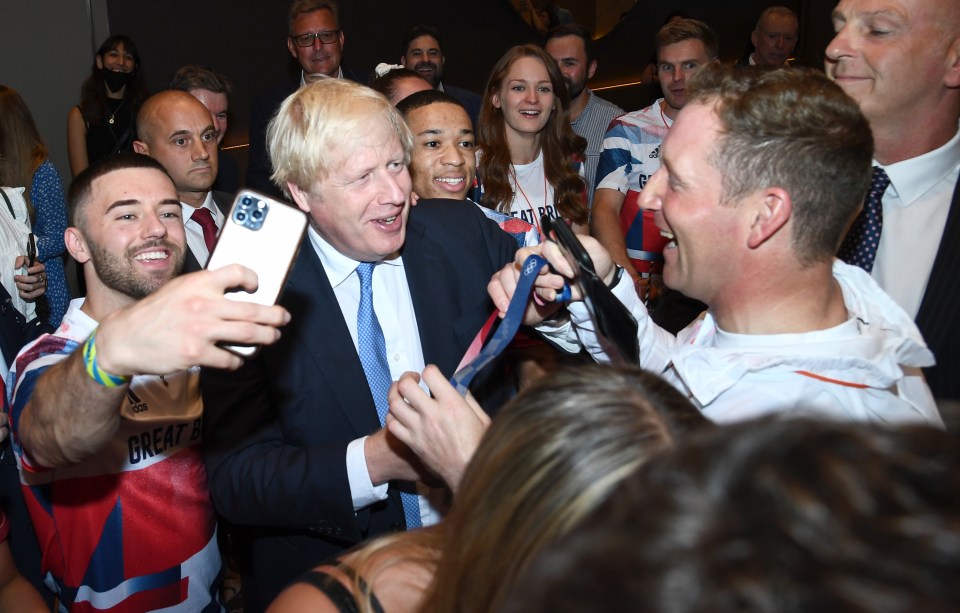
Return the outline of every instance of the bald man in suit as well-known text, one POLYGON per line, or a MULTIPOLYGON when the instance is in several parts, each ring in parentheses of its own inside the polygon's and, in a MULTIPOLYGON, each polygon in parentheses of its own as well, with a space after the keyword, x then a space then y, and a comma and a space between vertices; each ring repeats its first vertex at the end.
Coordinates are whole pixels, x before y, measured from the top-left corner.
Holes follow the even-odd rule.
POLYGON ((137 124, 139 139, 133 142, 135 151, 152 157, 161 163, 173 179, 181 202, 188 249, 185 255, 184 272, 193 272, 203 268, 230 206, 232 195, 211 190, 218 171, 217 129, 210 111, 192 95, 178 90, 167 90, 149 97, 138 113, 137 124))

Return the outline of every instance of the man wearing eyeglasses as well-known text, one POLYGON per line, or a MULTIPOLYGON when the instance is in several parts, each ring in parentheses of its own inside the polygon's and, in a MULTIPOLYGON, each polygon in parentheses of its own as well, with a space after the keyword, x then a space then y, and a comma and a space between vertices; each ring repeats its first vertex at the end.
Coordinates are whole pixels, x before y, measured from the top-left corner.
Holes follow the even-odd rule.
POLYGON ((353 73, 342 68, 341 59, 345 38, 340 26, 338 4, 329 0, 294 0, 289 10, 287 47, 290 53, 298 62, 302 70, 299 78, 284 82, 258 95, 251 105, 249 129, 249 159, 245 186, 281 199, 285 197, 270 178, 273 170, 265 145, 267 124, 283 100, 305 83, 323 76, 348 79, 357 81, 353 73))

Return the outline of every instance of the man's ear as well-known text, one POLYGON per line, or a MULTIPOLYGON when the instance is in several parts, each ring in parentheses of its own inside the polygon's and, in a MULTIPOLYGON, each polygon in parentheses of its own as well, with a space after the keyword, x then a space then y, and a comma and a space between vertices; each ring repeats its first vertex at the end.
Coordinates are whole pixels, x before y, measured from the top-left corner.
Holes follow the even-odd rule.
POLYGON ((289 53, 297 60, 297 55, 294 41, 292 37, 288 36, 287 41, 287 45, 289 53))
POLYGON ((134 152, 141 154, 148 155, 149 157, 149 146, 144 142, 140 140, 134 140, 132 144, 134 152))
POLYGON ((597 67, 597 61, 593 60, 589 65, 587 73, 587 80, 592 79, 596 71, 597 67))
POLYGON ((755 215, 748 236, 748 247, 752 249, 758 248, 775 235, 787 224, 792 214, 792 201, 788 192, 780 187, 771 187, 762 190, 760 203, 754 210, 755 215))
POLYGON ((69 227, 65 230, 64 237, 65 246, 70 254, 79 264, 83 264, 90 260, 89 250, 85 240, 82 235, 79 229, 75 227, 69 227))
POLYGON ((960 36, 952 42, 948 50, 946 61, 947 65, 944 81, 945 85, 950 88, 960 88, 960 36))
POLYGON ((309 198, 308 194, 292 182, 288 181, 286 185, 289 192, 296 205, 303 211, 308 214, 310 213, 309 198))

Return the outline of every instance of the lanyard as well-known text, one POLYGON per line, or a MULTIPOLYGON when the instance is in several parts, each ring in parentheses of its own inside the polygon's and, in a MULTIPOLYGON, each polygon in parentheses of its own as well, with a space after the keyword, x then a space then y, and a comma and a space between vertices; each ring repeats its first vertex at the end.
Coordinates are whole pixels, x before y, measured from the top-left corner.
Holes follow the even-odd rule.
POLYGON ((496 311, 491 315, 471 344, 458 369, 451 379, 451 383, 461 395, 466 393, 474 376, 502 352, 514 337, 521 324, 534 283, 541 269, 548 264, 546 260, 537 255, 531 255, 524 261, 515 291, 503 320, 491 339, 481 350, 477 350, 484 342, 496 318, 496 311))

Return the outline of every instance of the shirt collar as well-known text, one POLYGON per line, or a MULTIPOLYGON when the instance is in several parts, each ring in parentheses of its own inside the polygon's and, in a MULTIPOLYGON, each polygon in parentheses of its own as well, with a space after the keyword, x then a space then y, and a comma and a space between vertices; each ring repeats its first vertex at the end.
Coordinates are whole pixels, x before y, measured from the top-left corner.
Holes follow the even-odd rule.
MULTIPOLYGON (((303 70, 301 70, 300 88, 306 84, 305 78, 305 74, 303 70)), ((337 76, 334 78, 340 79, 344 79, 343 75, 342 66, 339 66, 337 76)))
POLYGON ((218 228, 221 227, 221 214, 218 208, 213 201, 212 191, 208 191, 204 200, 200 207, 195 207, 186 204, 181 201, 182 213, 184 221, 189 220, 196 208, 205 208, 209 210, 218 228))
MULTIPOLYGON (((336 288, 345 281, 353 274, 360 262, 344 255, 338 251, 323 238, 313 227, 309 225, 307 233, 310 241, 327 275, 332 288, 336 288)), ((390 260, 385 260, 377 263, 395 266, 402 266, 402 257, 397 257, 390 260)))
POLYGON ((580 114, 575 120, 571 121, 571 126, 575 126, 582 119, 587 116, 591 106, 594 100, 594 93, 587 87, 586 91, 588 98, 587 104, 585 105, 583 110, 580 114))
POLYGON ((958 132, 945 144, 937 149, 909 159, 886 166, 873 162, 884 168, 891 181, 892 186, 903 205, 908 205, 925 194, 949 173, 955 171, 960 161, 960 126, 958 126, 958 132))

